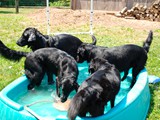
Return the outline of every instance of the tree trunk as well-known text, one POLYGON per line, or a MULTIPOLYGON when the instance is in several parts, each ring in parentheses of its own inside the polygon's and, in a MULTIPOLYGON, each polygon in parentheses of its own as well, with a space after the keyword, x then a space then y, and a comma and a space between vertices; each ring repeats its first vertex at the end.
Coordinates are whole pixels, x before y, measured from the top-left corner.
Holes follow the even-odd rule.
POLYGON ((19 13, 19 0, 15 0, 15 5, 16 13, 19 13))

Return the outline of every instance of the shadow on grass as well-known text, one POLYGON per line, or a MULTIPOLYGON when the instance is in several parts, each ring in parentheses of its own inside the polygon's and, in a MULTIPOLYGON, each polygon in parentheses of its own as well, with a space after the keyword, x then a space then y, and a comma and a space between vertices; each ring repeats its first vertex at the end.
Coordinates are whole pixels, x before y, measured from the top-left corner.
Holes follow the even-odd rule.
POLYGON ((0 11, 0 14, 15 14, 15 12, 9 11, 0 11))

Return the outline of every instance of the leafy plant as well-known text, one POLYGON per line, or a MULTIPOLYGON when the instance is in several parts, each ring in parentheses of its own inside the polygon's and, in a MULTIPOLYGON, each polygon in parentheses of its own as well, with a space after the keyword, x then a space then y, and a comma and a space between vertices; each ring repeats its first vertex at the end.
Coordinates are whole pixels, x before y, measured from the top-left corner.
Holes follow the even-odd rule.
POLYGON ((49 2, 50 6, 57 6, 55 7, 66 6, 64 7, 70 6, 70 0, 53 0, 55 1, 51 1, 50 4, 49 2))

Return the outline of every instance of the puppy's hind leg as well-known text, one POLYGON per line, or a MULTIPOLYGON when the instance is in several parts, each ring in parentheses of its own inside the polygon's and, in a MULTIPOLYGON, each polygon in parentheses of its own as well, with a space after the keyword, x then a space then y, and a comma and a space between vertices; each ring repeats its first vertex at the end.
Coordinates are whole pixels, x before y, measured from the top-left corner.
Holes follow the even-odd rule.
POLYGON ((130 87, 131 89, 133 87, 136 82, 136 80, 137 76, 144 67, 145 66, 135 66, 137 67, 133 67, 132 72, 132 81, 130 87))
POLYGON ((104 108, 105 104, 104 103, 100 103, 98 104, 92 105, 91 109, 89 110, 89 114, 90 113, 92 117, 96 117, 104 114, 104 108))
POLYGON ((49 85, 54 84, 53 75, 53 73, 49 71, 47 71, 48 81, 48 83, 49 85))
POLYGON ((82 111, 77 115, 81 117, 86 117, 86 113, 89 111, 84 110, 82 111))
POLYGON ((42 73, 38 72, 38 73, 34 75, 38 77, 35 77, 36 81, 35 79, 36 83, 36 86, 40 86, 43 79, 45 73, 43 71, 42 73))
POLYGON ((123 81, 127 78, 128 72, 128 70, 126 70, 125 72, 124 70, 124 75, 122 79, 120 80, 123 81))
POLYGON ((115 101, 115 97, 114 97, 110 100, 111 106, 112 109, 114 106, 115 101))

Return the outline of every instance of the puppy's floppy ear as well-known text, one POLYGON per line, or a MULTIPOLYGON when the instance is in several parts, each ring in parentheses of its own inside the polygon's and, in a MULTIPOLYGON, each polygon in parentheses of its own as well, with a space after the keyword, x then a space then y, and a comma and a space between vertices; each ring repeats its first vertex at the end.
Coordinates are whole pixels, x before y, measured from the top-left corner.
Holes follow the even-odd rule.
POLYGON ((35 33, 31 33, 28 39, 28 42, 32 42, 36 41, 36 37, 35 33))

